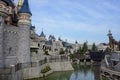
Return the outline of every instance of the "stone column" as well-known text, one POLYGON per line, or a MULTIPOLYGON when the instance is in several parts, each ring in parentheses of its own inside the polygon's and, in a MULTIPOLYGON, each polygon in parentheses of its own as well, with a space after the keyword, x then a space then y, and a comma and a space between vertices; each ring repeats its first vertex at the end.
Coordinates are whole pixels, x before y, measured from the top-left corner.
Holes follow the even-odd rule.
POLYGON ((22 16, 27 16, 28 17, 31 15, 24 13, 20 13, 20 17, 21 17, 18 23, 19 28, 18 37, 19 37, 18 40, 18 57, 19 63, 26 63, 30 62, 30 27, 31 23, 29 19, 26 19, 22 16))

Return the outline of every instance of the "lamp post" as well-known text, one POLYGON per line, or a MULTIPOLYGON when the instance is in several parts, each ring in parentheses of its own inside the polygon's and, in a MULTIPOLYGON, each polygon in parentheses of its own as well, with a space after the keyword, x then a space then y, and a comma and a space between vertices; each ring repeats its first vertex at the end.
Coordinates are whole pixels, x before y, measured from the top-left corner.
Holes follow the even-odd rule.
POLYGON ((104 58, 105 55, 103 51, 91 51, 90 54, 91 59, 93 60, 93 65, 92 63, 93 67, 94 75, 94 80, 101 80, 101 62, 104 58))
POLYGON ((15 75, 14 77, 15 73, 15 67, 14 66, 16 65, 10 65, 11 67, 11 74, 12 78, 11 76, 12 79, 10 80, 15 80, 15 75))

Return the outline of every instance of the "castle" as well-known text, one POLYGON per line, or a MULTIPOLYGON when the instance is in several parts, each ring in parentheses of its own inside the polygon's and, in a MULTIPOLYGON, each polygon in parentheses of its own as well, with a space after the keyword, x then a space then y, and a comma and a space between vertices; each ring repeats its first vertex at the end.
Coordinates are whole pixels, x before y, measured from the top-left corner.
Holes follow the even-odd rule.
MULTIPOLYGON (((23 4, 22 1, 23 0, 19 0, 17 6, 15 5, 14 0, 0 0, 0 79, 2 80, 6 80, 10 78, 6 76, 9 76, 16 75, 12 77, 14 77, 15 78, 11 80, 21 80, 24 78, 28 79, 30 78, 39 77, 40 75, 40 70, 42 69, 42 65, 38 65, 40 61, 41 60, 45 58, 44 51, 48 51, 50 53, 59 53, 59 52, 61 48, 68 49, 73 51, 72 45, 67 42, 60 39, 57 41, 53 35, 50 35, 48 40, 47 40, 45 35, 43 31, 42 31, 40 35, 36 34, 35 30, 35 26, 32 26, 30 16, 31 18, 32 14, 29 8, 29 4, 28 0, 24 0, 23 4), (34 71, 37 73, 33 75, 33 74, 29 71, 34 71), (38 69, 39 66, 39 71, 38 69)), ((67 68, 73 69, 70 64, 71 63, 68 63, 69 67, 67 68)), ((57 64, 59 64, 58 62, 57 64)), ((63 64, 64 66, 64 63, 63 64)))
POLYGON ((9 67, 12 65, 14 65, 18 63, 26 63, 30 62, 30 30, 31 22, 30 18, 32 15, 32 14, 29 8, 28 0, 24 0, 23 4, 22 5, 22 0, 19 0, 18 4, 16 7, 14 1, 12 0, 0 0, 0 68, 4 68, 9 67))

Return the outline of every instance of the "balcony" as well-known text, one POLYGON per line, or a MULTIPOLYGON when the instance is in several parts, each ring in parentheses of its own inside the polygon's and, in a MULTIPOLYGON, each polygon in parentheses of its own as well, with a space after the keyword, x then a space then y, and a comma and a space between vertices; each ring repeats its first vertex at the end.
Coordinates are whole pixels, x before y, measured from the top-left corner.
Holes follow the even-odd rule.
POLYGON ((34 49, 38 49, 39 47, 37 42, 31 42, 30 45, 31 43, 30 48, 34 49))

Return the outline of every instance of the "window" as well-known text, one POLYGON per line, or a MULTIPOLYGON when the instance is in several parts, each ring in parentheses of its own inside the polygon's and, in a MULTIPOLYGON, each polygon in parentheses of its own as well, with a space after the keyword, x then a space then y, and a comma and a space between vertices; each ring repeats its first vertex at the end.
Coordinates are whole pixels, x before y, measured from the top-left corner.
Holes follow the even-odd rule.
POLYGON ((2 23, 0 21, 0 27, 2 23))
POLYGON ((38 47, 40 47, 40 44, 38 44, 38 47))

